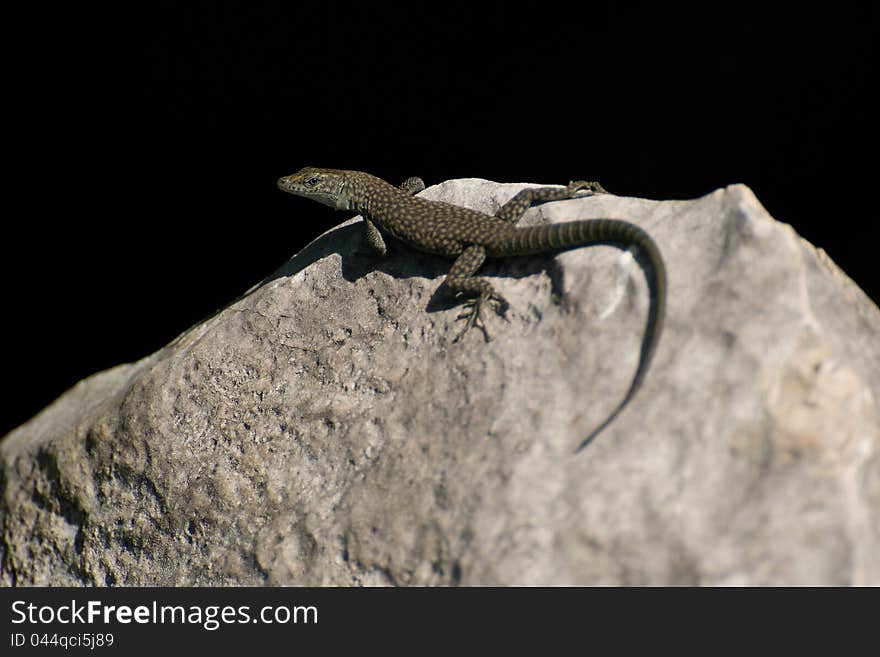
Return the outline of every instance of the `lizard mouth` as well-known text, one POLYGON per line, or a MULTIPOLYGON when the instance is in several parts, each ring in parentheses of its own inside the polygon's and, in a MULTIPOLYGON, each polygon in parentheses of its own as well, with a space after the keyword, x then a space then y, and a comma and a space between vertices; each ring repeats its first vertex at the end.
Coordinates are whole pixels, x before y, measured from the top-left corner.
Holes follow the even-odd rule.
POLYGON ((310 188, 307 187, 293 179, 293 176, 286 176, 278 179, 277 184, 278 188, 287 193, 313 200, 325 205, 336 208, 337 204, 336 196, 328 191, 310 188))

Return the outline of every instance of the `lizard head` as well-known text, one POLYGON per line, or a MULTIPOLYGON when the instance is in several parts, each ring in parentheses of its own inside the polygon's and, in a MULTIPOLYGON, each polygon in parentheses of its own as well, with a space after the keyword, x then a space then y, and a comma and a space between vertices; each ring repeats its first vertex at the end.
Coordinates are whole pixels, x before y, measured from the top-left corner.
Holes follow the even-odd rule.
POLYGON ((337 209, 349 209, 350 205, 346 193, 347 179, 344 171, 312 167, 306 167, 293 174, 279 178, 277 182, 279 188, 285 192, 311 199, 337 209))

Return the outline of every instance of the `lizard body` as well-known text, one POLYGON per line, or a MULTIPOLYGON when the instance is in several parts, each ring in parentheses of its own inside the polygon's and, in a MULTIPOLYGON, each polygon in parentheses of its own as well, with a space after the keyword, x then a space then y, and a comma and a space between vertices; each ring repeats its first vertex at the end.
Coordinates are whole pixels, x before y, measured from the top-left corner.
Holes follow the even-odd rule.
POLYGON ((516 223, 533 204, 578 197, 578 192, 605 193, 598 183, 574 182, 565 187, 528 188, 520 191, 492 215, 438 201, 431 201, 414 196, 425 187, 419 178, 410 178, 398 188, 370 174, 354 171, 308 167, 278 180, 278 187, 286 192, 311 199, 340 210, 356 211, 363 216, 367 243, 381 256, 387 252, 383 234, 389 235, 423 251, 453 258, 454 262, 444 282, 450 292, 468 295, 470 310, 461 315, 468 321, 456 340, 476 324, 489 339, 481 318, 481 310, 488 302, 501 315, 509 306, 487 280, 474 275, 487 257, 503 257, 563 251, 599 243, 636 248, 647 260, 653 274, 647 277, 651 293, 651 302, 637 370, 628 391, 618 406, 578 447, 578 452, 615 418, 639 389, 659 341, 665 310, 666 286, 665 268, 659 250, 651 237, 637 225, 617 219, 583 220, 529 227, 515 227, 516 223))

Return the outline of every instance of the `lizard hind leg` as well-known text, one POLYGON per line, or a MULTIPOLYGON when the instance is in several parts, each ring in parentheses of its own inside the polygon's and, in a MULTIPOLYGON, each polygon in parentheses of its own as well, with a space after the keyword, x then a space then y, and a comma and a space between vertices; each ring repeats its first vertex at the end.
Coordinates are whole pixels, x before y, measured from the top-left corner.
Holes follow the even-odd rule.
POLYGON ((481 330, 486 342, 492 341, 482 317, 482 307, 488 303, 492 305, 497 314, 504 317, 509 305, 503 297, 494 291, 485 279, 474 278, 473 281, 480 281, 489 285, 489 292, 482 292, 477 296, 465 301, 464 305, 469 308, 456 318, 466 320, 465 326, 452 341, 457 343, 474 325, 481 330))
POLYGON ((587 192, 586 196, 601 193, 607 193, 598 182, 573 181, 564 187, 552 187, 526 188, 517 193, 509 200, 495 213, 495 217, 512 224, 516 224, 526 211, 534 205, 552 201, 571 199, 581 196, 580 192, 587 192))
POLYGON ((466 323, 462 331, 452 340, 457 343, 472 327, 476 326, 483 332, 484 338, 487 342, 491 340, 482 318, 483 307, 488 304, 493 307, 496 313, 503 317, 509 305, 503 297, 496 292, 488 280, 473 275, 483 263, 486 257, 485 247, 477 245, 471 245, 463 250, 452 266, 445 280, 445 284, 448 290, 455 294, 464 294, 475 295, 463 303, 467 309, 456 319, 465 319, 466 323))

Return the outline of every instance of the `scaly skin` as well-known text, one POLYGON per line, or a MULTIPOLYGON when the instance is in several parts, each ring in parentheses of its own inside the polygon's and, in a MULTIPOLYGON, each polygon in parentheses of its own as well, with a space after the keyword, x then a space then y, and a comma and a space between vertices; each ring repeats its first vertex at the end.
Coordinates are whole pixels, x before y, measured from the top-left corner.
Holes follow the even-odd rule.
POLYGON ((468 320, 456 341, 476 324, 489 339, 481 318, 482 309, 488 302, 502 315, 509 305, 494 289, 488 280, 474 275, 487 257, 505 257, 546 252, 559 252, 599 243, 636 248, 648 261, 653 275, 648 277, 651 294, 651 303, 637 371, 627 394, 611 415, 580 444, 578 452, 615 418, 638 390, 656 349, 665 313, 666 275, 662 257, 653 239, 640 227, 625 221, 613 219, 584 220, 530 227, 514 226, 527 209, 537 203, 574 198, 581 192, 605 193, 600 184, 580 181, 570 183, 565 187, 528 188, 519 192, 493 215, 441 202, 431 201, 413 196, 425 187, 419 178, 410 178, 398 188, 370 174, 354 171, 307 167, 294 174, 280 178, 277 184, 283 191, 314 200, 337 209, 359 212, 364 218, 366 240, 379 255, 387 253, 383 234, 392 236, 419 250, 455 259, 444 282, 451 292, 470 296, 469 310, 459 317, 468 320))

